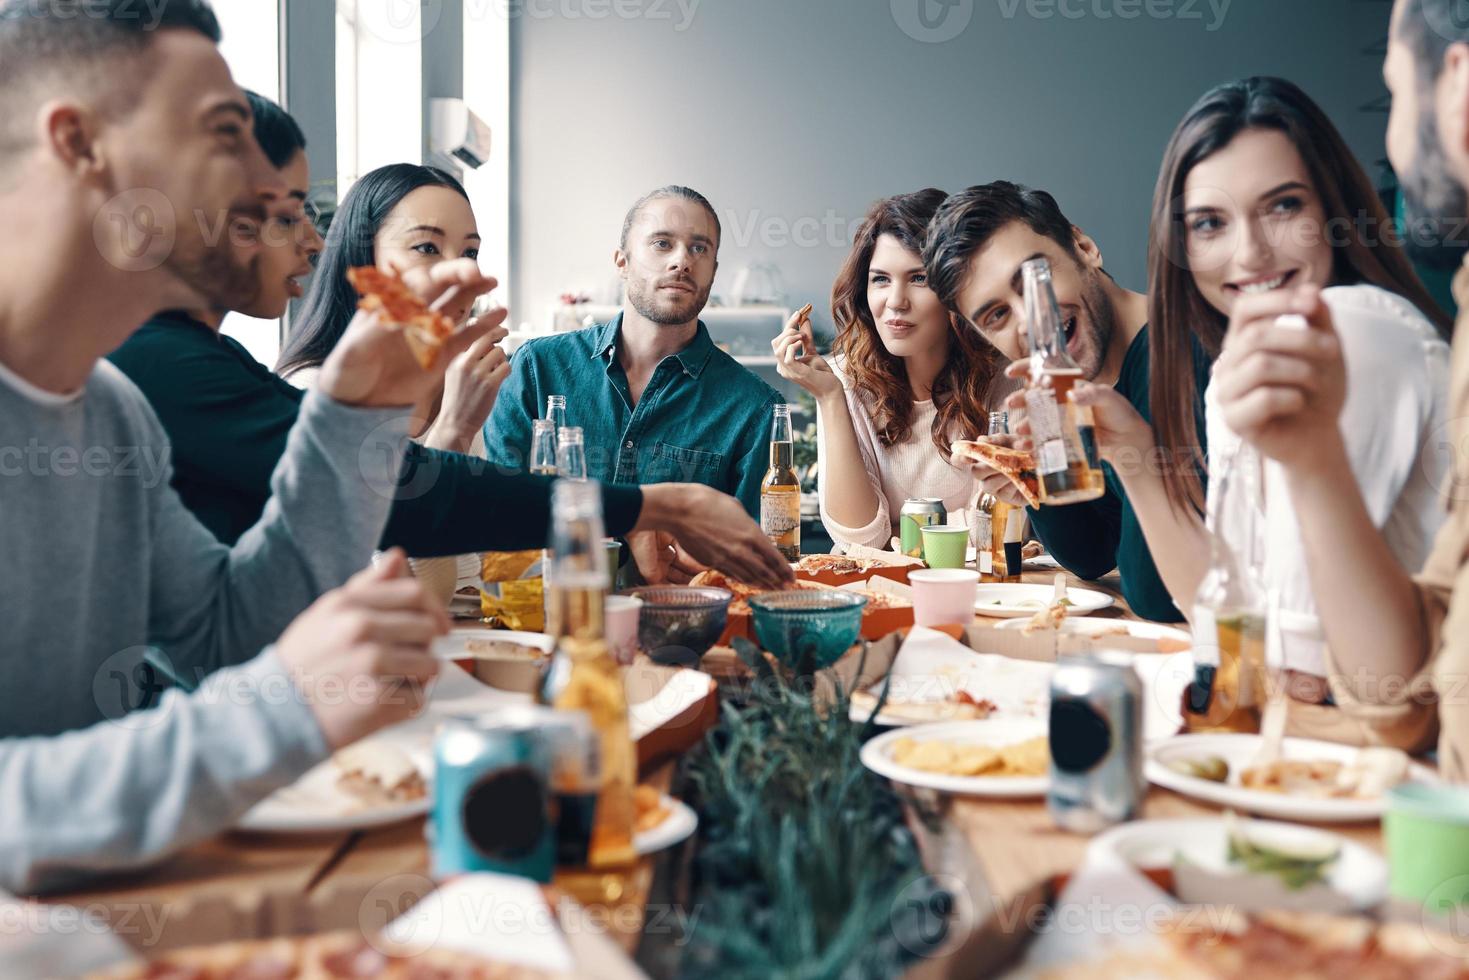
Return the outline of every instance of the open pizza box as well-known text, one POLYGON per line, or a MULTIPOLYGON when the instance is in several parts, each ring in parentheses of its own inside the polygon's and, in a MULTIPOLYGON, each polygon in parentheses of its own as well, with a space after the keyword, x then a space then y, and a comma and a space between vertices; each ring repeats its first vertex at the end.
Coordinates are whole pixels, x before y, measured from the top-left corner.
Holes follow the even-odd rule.
MULTIPOLYGON (((91 971, 166 959, 171 952, 188 947, 340 933, 348 944, 364 944, 368 950, 396 950, 410 959, 429 950, 467 955, 500 968, 507 978, 551 978, 592 977, 627 980, 644 976, 603 928, 606 923, 553 887, 505 875, 477 874, 460 876, 437 885, 420 874, 400 874, 343 881, 306 895, 244 890, 240 894, 178 901, 156 910, 145 927, 123 921, 123 909, 89 909, 89 926, 49 934, 32 928, 24 943, 4 944, 7 980, 85 975, 91 971), (113 931, 109 934, 102 923, 110 918, 113 931)), ((69 910, 51 905, 45 909, 54 917, 69 910)), ((0 945, 13 937, 0 935, 0 945)))

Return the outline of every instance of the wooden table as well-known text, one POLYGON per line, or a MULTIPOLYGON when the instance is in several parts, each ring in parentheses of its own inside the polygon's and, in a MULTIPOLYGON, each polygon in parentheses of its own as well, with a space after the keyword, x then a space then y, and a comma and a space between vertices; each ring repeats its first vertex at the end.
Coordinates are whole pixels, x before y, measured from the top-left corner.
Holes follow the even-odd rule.
MULTIPOLYGON (((354 901, 378 883, 399 879, 427 881, 427 855, 421 819, 386 829, 311 837, 227 834, 188 849, 154 868, 49 899, 99 910, 133 908, 140 902, 179 908, 239 906, 251 897, 267 893, 278 898, 252 912, 258 930, 285 932, 356 925, 354 901)), ((929 868, 960 878, 980 918, 967 943, 950 957, 925 964, 915 976, 982 975, 1000 966, 1023 946, 1032 917, 1053 900, 1057 878, 1079 867, 1089 838, 1055 829, 1041 800, 1001 800, 925 795, 914 797, 919 806, 942 816, 937 831, 918 830, 929 868)), ((1144 803, 1145 818, 1212 816, 1220 811, 1154 787, 1144 803)), ((1113 576, 1098 582, 1068 582, 1109 593, 1117 603, 1096 615, 1134 619, 1113 576)), ((654 881, 654 864, 643 860, 625 902, 642 909, 654 881)), ((1331 828, 1377 851, 1383 849, 1377 823, 1331 828)), ((1055 578, 1052 570, 1025 571, 1022 581, 1047 585, 1055 578)), ((625 931, 617 937, 629 953, 637 946, 638 931, 625 931)), ((194 942, 239 938, 228 934, 212 935, 208 929, 190 936, 194 942)), ((674 769, 670 763, 657 772, 656 781, 665 789, 674 769)), ((221 913, 218 929, 222 934, 240 926, 221 913)))

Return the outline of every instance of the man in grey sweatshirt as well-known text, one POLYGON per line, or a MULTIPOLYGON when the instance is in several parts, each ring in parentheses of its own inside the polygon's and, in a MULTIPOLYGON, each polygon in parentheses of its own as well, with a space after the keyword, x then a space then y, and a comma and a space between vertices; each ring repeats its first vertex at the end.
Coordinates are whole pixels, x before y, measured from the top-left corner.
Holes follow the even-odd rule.
MULTIPOLYGON (((398 332, 360 315, 321 372, 271 482, 274 496, 261 520, 233 549, 220 545, 184 508, 169 485, 167 440, 145 399, 103 356, 157 310, 198 304, 203 297, 257 288, 251 263, 264 204, 285 190, 250 134, 249 108, 215 48, 219 27, 203 0, 149 4, 150 22, 127 0, 0 0, 0 211, 8 220, 0 246, 0 607, 8 681, 0 687, 0 888, 26 893, 61 885, 81 873, 134 866, 227 827, 249 806, 343 745, 417 710, 435 669, 426 647, 447 623, 405 571, 399 554, 317 601, 367 563, 390 506, 411 407, 441 378, 444 364, 494 323, 452 337, 433 370, 420 370, 398 332), (132 671, 151 637, 187 675, 250 661, 215 673, 195 695, 168 694, 156 710, 137 712, 132 671)), ((428 301, 451 288, 473 297, 494 287, 472 263, 446 263, 406 279, 428 301)))

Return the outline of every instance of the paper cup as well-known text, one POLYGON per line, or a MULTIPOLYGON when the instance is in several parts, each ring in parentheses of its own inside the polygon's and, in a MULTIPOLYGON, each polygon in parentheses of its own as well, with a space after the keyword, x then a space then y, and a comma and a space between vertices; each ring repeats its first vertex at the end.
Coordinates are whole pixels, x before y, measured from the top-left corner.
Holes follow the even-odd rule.
POLYGON ((640 613, 643 603, 641 599, 630 596, 611 595, 606 598, 604 609, 607 642, 616 661, 623 665, 632 664, 637 651, 640 613))
POLYGON ((932 525, 921 528, 924 560, 930 568, 962 569, 965 565, 966 551, 968 540, 968 527, 953 525, 932 525))
POLYGON ((1423 905, 1426 913, 1453 915, 1457 906, 1469 911, 1469 788, 1445 784, 1403 783, 1387 793, 1387 810, 1383 818, 1384 843, 1389 863, 1389 889, 1392 896, 1423 905))
POLYGON ((911 586, 915 624, 919 626, 931 626, 947 624, 969 625, 975 617, 974 606, 979 575, 976 571, 959 568, 917 569, 910 573, 909 582, 911 586))

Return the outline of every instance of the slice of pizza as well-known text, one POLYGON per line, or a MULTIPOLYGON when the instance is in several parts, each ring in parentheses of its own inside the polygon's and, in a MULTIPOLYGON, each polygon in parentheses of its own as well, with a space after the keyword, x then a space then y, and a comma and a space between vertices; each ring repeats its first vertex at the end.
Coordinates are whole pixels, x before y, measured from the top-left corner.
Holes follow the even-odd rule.
POLYGON ((984 463, 1006 476, 1018 489, 1029 506, 1035 507, 1040 505, 1040 489, 1035 458, 1030 452, 979 440, 958 440, 951 445, 951 452, 954 458, 984 463))
POLYGON ((346 276, 359 295, 359 309, 378 314, 388 323, 401 329, 416 359, 426 369, 432 367, 445 341, 454 331, 454 323, 441 312, 431 309, 397 275, 369 266, 350 268, 346 276))
POLYGON ((409 756, 396 746, 380 740, 370 740, 347 746, 333 755, 333 761, 339 772, 337 784, 342 791, 372 807, 395 805, 422 799, 427 795, 427 788, 422 774, 409 756))

